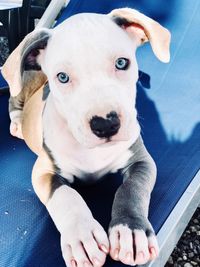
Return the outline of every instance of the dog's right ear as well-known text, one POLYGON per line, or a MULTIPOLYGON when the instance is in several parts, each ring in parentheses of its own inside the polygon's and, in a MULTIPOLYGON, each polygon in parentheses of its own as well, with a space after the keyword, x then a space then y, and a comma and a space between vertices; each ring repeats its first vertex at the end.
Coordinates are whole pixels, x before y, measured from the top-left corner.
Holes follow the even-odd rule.
POLYGON ((159 60, 163 62, 168 63, 170 59, 170 48, 169 50, 171 36, 170 32, 166 28, 162 27, 159 23, 150 18, 134 9, 128 8, 119 8, 121 9, 116 9, 112 11, 108 14, 115 23, 119 26, 129 35, 131 39, 135 39, 138 46, 144 43, 149 41, 151 45, 153 51, 156 56, 159 60))
POLYGON ((6 61, 2 68, 2 73, 8 84, 10 88, 10 92, 12 96, 17 96, 23 88, 24 75, 28 70, 40 71, 41 68, 38 62, 38 58, 42 50, 46 48, 48 41, 51 35, 51 30, 47 29, 38 29, 40 30, 35 30, 26 36, 22 42, 18 46, 11 54, 6 61))

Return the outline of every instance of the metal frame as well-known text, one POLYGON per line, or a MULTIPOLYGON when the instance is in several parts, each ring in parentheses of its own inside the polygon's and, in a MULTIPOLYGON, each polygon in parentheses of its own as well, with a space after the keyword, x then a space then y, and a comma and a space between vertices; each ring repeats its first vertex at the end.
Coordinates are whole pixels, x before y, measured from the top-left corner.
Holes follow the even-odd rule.
POLYGON ((37 28, 43 28, 41 27, 49 28, 54 24, 55 20, 57 17, 59 13, 64 6, 67 6, 70 1, 71 0, 52 0, 49 5, 42 17, 39 21, 36 27, 37 28))
MULTIPOLYGON (((22 6, 19 10, 19 14, 18 18, 19 22, 19 42, 23 40, 26 35, 30 32, 34 30, 35 26, 35 19, 40 19, 43 15, 45 11, 45 7, 49 5, 50 4, 50 0, 43 1, 43 4, 42 2, 35 5, 33 0, 23 0, 22 6)), ((59 5, 59 0, 58 3, 59 5)))
POLYGON ((164 266, 181 236, 189 222, 192 216, 199 205, 200 201, 200 170, 199 170, 185 191, 167 219, 159 231, 157 235, 159 245, 160 249, 159 257, 154 261, 141 266, 145 267, 164 267, 164 266))

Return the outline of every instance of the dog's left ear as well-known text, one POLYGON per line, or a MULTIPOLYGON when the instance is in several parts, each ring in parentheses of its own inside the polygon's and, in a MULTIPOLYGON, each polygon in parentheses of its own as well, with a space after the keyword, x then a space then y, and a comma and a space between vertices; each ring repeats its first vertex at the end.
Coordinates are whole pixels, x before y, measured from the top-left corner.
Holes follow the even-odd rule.
POLYGON ((42 72, 38 59, 40 55, 45 49, 47 45, 49 39, 51 35, 51 30, 47 29, 38 29, 28 34, 24 39, 18 46, 11 54, 6 61, 2 68, 2 75, 6 80, 9 86, 10 90, 11 96, 17 96, 24 87, 27 82, 31 82, 36 84, 38 86, 43 84, 46 79, 46 75, 42 72), (38 71, 40 72, 38 76, 38 71))
POLYGON ((163 62, 167 63, 170 59, 170 54, 169 50, 170 40, 171 36, 169 31, 158 23, 152 19, 139 12, 136 10, 128 8, 122 8, 120 9, 116 9, 112 11, 112 12, 108 14, 117 25, 118 25, 128 33, 130 37, 136 39, 137 45, 140 45, 148 41, 150 42, 153 51, 157 58, 163 62))

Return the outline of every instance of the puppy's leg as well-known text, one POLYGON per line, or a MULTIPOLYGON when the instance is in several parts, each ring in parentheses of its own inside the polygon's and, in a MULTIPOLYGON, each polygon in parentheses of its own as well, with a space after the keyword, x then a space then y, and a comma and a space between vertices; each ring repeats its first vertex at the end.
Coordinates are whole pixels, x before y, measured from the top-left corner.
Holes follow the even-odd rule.
POLYGON ((23 87, 19 94, 15 97, 10 96, 9 103, 9 113, 11 121, 10 128, 10 132, 12 135, 17 137, 23 139, 22 128, 22 117, 24 104, 28 101, 31 96, 44 85, 47 79, 46 76, 42 71, 37 72, 33 71, 28 71, 24 73, 23 78, 23 87))
POLYGON ((106 234, 102 226, 94 219, 90 210, 80 195, 66 183, 65 179, 55 174, 52 164, 48 157, 44 155, 45 156, 39 156, 34 166, 32 175, 33 185, 36 193, 40 199, 46 206, 55 224, 61 235, 61 246, 63 257, 68 267, 90 267, 94 266, 96 267, 101 266, 105 263, 106 255, 109 250, 109 242, 106 234))
POLYGON ((13 97, 11 96, 9 100, 9 115, 11 120, 10 127, 10 131, 11 135, 15 136, 19 138, 23 139, 21 123, 22 123, 22 112, 24 104, 24 93, 22 90, 19 95, 15 97, 13 97))
POLYGON ((148 261, 157 257, 159 251, 157 241, 152 227, 147 217, 151 192, 155 183, 156 171, 155 163, 154 162, 146 150, 140 137, 132 148, 135 151, 129 165, 122 171, 124 178, 124 182, 117 190, 114 201, 112 211, 112 218, 109 229, 109 238, 111 246, 110 254, 113 259, 122 261, 123 263, 132 265, 139 264, 144 264, 148 261))

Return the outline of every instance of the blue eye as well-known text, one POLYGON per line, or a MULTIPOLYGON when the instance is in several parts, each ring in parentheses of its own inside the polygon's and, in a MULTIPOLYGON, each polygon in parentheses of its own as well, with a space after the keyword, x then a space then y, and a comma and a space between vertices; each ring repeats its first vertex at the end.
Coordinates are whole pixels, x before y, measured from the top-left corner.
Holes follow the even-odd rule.
POLYGON ((120 70, 124 70, 128 69, 128 68, 130 64, 130 63, 129 59, 125 58, 119 58, 115 61, 115 65, 116 69, 120 70))
POLYGON ((62 83, 66 83, 69 82, 69 77, 66 73, 62 72, 58 73, 57 76, 58 80, 62 83))

